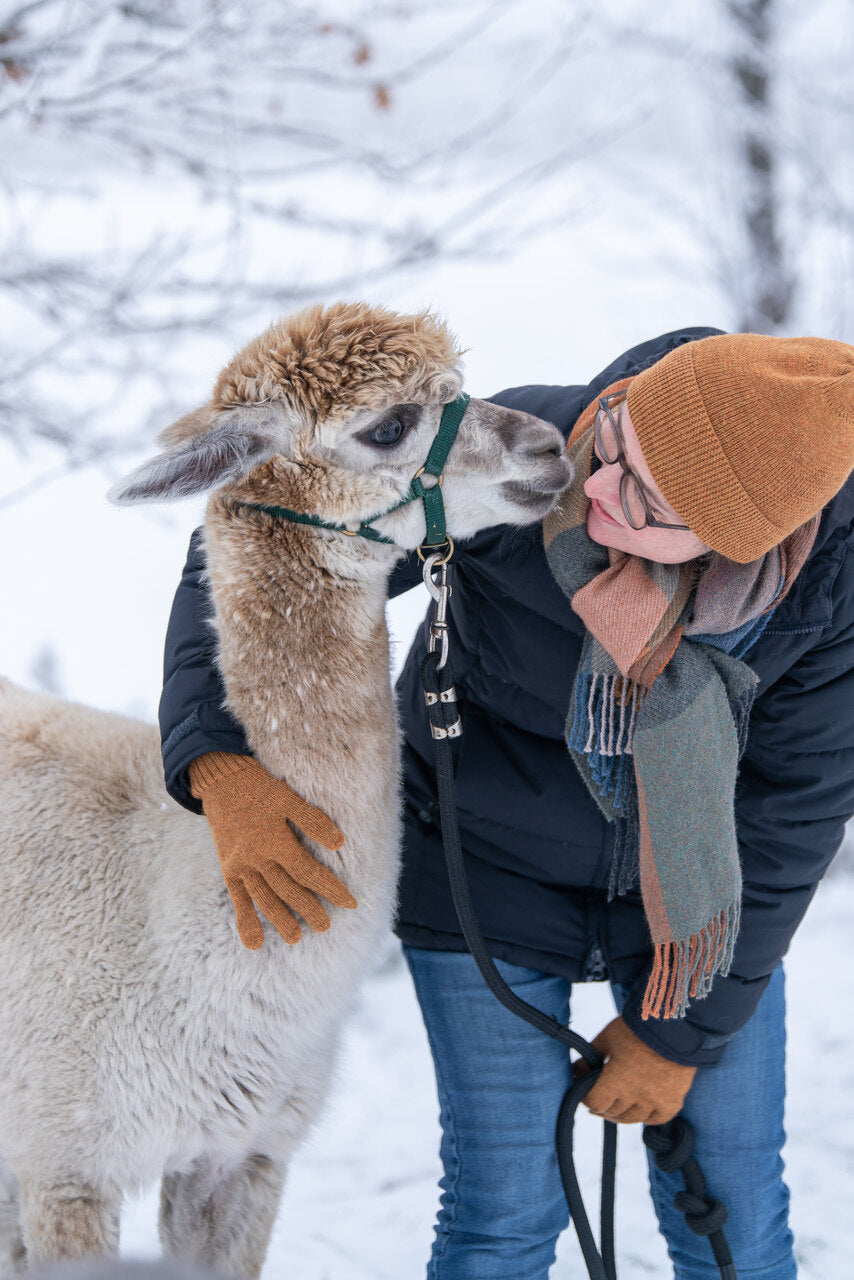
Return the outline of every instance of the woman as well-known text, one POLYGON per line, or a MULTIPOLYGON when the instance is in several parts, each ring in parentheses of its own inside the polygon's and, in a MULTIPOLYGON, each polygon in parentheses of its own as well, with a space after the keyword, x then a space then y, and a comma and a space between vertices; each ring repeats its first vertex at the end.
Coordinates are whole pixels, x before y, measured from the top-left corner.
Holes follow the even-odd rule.
MULTIPOLYGON (((647 342, 622 356, 586 387, 525 387, 495 399, 555 422, 567 436, 577 478, 543 530, 489 530, 458 549, 451 612, 453 665, 466 723, 457 783, 463 849, 479 923, 506 979, 525 998, 565 1022, 572 982, 609 979, 620 1013, 596 1039, 607 1065, 585 1101, 594 1112, 620 1122, 662 1122, 681 1110, 693 1124, 709 1191, 729 1206, 727 1233, 739 1275, 788 1280, 796 1275, 782 1172, 784 1077, 783 955, 854 809, 854 405, 854 348, 826 340, 769 338, 692 328, 647 342)), ((405 738, 406 842, 398 924, 435 1057, 442 1114, 443 1198, 428 1275, 434 1280, 545 1280, 567 1215, 553 1150, 554 1116, 571 1074, 565 1051, 502 1009, 481 981, 460 934, 444 871, 429 737, 417 673, 427 635, 422 629, 400 679, 405 738)), ((169 628, 161 719, 168 787, 177 800, 212 817, 234 793, 234 769, 194 787, 194 759, 213 752, 247 753, 242 733, 226 712, 210 646, 201 552, 193 543, 169 628)), ((680 1280, 717 1276, 707 1241, 690 1233, 671 1203, 679 1180, 651 1169, 655 1208, 680 1280)), ((272 834, 288 827, 288 788, 266 779, 272 834)), ((392 595, 420 580, 420 565, 402 564, 391 579, 392 595)), ((338 902, 354 904, 342 885, 338 902)))

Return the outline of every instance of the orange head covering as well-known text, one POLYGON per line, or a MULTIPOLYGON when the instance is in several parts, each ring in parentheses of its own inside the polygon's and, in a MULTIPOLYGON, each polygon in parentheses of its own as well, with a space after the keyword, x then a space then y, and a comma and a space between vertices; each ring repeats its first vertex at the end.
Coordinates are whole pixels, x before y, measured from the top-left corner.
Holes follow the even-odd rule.
POLYGON ((662 494, 694 532, 715 551, 741 564, 756 560, 817 513, 843 485, 854 467, 854 347, 838 341, 818 338, 782 338, 751 334, 713 336, 679 346, 631 381, 627 396, 629 413, 647 463, 662 494))

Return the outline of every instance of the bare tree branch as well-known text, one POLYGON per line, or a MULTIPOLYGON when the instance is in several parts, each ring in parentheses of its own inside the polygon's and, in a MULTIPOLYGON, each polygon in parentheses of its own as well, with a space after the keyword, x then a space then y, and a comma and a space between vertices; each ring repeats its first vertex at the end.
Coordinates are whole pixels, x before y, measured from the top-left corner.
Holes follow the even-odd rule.
MULTIPOLYGON (((48 442, 71 467, 116 454, 184 395, 189 352, 206 336, 212 344, 306 300, 361 291, 435 262, 501 254, 555 214, 526 208, 518 193, 544 187, 596 145, 596 125, 560 137, 534 135, 523 161, 494 161, 509 130, 519 128, 566 73, 585 36, 579 24, 563 24, 546 47, 527 27, 525 0, 464 0, 431 6, 441 23, 416 0, 354 2, 342 23, 335 0, 247 8, 241 0, 74 0, 35 0, 0 19, 0 135, 21 163, 0 167, 0 200, 10 235, 0 267, 0 294, 20 323, 0 331, 0 434, 18 443, 48 442), (471 91, 472 110, 461 115, 447 100, 447 84, 466 85, 470 65, 477 65, 481 92, 471 91)), ((562 200, 563 217, 573 217, 573 198, 562 200)), ((32 489, 26 487, 3 500, 19 501, 32 489)))

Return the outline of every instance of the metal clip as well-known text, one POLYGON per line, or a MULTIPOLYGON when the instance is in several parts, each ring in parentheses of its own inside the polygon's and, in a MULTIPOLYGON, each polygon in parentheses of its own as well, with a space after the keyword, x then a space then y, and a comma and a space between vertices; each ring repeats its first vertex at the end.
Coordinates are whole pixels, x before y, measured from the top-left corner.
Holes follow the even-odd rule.
POLYGON ((427 706, 432 706, 440 702, 444 704, 456 703, 457 700, 455 686, 451 686, 449 689, 442 691, 438 694, 425 691, 424 693, 425 701, 427 706))
POLYGON ((435 603, 434 614, 430 626, 428 647, 430 652, 440 651, 440 658, 437 669, 442 669, 447 662, 449 635, 447 621, 447 607, 452 589, 447 581, 447 567, 438 554, 433 554, 425 560, 423 572, 423 580, 435 603))
POLYGON ((431 724, 431 734, 434 739, 456 738, 462 736, 462 731, 461 720, 459 719, 447 728, 441 728, 431 724))

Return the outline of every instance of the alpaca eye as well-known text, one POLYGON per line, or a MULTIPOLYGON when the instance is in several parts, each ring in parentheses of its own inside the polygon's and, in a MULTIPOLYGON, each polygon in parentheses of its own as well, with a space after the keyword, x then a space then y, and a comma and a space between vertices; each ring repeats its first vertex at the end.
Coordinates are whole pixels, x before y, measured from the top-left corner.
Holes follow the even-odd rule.
POLYGON ((421 413, 421 405, 403 405, 396 407, 360 437, 365 443, 382 448, 392 447, 398 444, 419 418, 421 413))
POLYGON ((372 444, 382 446, 389 446, 398 443, 405 431, 405 424, 397 417, 386 420, 374 428, 369 435, 369 439, 372 444))

